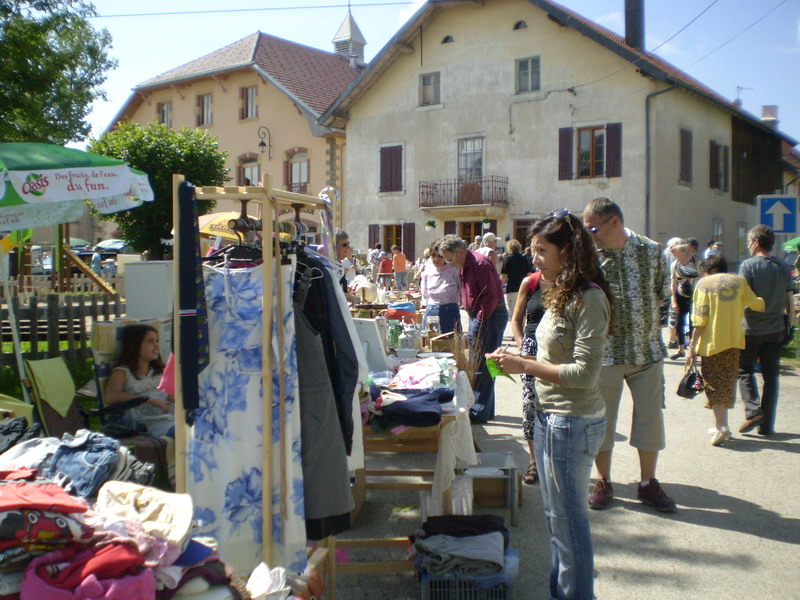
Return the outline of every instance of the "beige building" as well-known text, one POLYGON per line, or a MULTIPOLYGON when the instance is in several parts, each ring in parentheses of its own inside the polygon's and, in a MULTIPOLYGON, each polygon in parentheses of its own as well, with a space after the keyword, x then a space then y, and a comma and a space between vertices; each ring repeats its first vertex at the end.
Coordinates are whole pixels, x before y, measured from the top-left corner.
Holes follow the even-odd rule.
MULTIPOLYGON (((125 120, 143 124, 156 121, 173 128, 193 127, 204 128, 218 138, 220 148, 227 151, 232 185, 256 185, 265 174, 273 176, 273 187, 314 195, 327 186, 333 186, 343 194, 344 132, 317 124, 320 115, 359 73, 363 65, 364 38, 349 12, 333 40, 335 52, 326 52, 258 32, 214 52, 152 78, 137 86, 110 126, 125 120)), ((299 215, 314 234, 318 219, 310 213, 299 215)), ((217 204, 217 211, 240 210, 238 201, 228 205, 217 204)), ((339 205, 335 213, 340 227, 342 211, 339 205)), ((259 217, 257 207, 248 207, 248 212, 259 217)), ((293 213, 283 218, 295 219, 293 213)))
POLYGON ((781 187, 781 142, 797 143, 654 55, 643 53, 644 23, 642 0, 631 1, 626 39, 548 0, 493 0, 469 2, 443 0, 424 4, 320 119, 325 126, 347 130, 345 189, 349 195, 345 224, 356 246, 399 243, 408 257, 418 257, 427 243, 444 233, 456 233, 468 240, 485 230, 524 241, 528 224, 562 206, 579 213, 593 197, 608 196, 622 205, 628 226, 661 242, 675 235, 720 239, 731 249, 755 219, 755 196, 781 187), (425 222, 435 220, 437 227, 427 232, 425 222))

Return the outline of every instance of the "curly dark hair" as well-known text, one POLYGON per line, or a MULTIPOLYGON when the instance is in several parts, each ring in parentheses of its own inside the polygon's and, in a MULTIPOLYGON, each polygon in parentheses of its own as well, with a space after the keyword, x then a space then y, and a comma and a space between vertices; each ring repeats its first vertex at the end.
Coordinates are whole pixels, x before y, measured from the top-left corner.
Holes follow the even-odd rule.
MULTIPOLYGON (((158 332, 154 327, 144 324, 132 324, 126 326, 123 331, 122 346, 119 358, 115 366, 123 366, 128 368, 134 376, 138 363, 139 351, 146 335, 150 332, 155 332, 158 336, 158 332)), ((159 357, 149 363, 154 374, 162 374, 164 369, 164 365, 159 355, 159 357)))
POLYGON ((609 285, 601 268, 593 240, 581 221, 566 210, 564 215, 556 216, 552 214, 539 220, 531 226, 529 233, 531 240, 536 234, 563 251, 564 263, 555 280, 544 294, 543 298, 546 308, 563 318, 566 306, 592 284, 596 284, 605 294, 611 310, 610 333, 614 322, 613 297, 609 285))

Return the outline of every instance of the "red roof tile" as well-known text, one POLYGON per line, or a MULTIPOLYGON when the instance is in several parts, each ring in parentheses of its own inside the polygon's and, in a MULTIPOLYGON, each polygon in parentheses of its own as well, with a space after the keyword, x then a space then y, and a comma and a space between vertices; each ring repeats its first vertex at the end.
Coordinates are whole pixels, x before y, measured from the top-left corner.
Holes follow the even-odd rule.
POLYGON ((263 33, 257 32, 230 45, 143 82, 135 88, 139 89, 167 85, 176 81, 206 76, 214 73, 239 67, 258 66, 289 92, 315 112, 320 115, 358 75, 360 71, 350 67, 347 59, 338 55, 309 47, 263 33))

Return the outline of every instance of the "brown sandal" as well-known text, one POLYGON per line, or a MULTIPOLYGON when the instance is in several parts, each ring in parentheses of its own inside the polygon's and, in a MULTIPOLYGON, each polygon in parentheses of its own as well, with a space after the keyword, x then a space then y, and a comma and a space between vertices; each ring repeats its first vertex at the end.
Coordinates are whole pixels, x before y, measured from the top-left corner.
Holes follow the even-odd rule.
POLYGON ((522 482, 527 485, 532 485, 538 482, 539 478, 537 468, 535 463, 531 463, 522 478, 522 482))

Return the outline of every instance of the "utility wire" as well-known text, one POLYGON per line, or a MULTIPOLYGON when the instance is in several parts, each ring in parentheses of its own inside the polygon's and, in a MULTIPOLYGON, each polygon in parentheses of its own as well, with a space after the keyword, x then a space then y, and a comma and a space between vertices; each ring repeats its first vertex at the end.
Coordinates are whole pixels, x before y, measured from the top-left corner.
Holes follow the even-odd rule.
POLYGON ((686 67, 687 69, 692 66, 703 60, 712 54, 718 51, 753 27, 764 19, 787 1, 788 0, 782 0, 779 3, 754 22, 719 46, 705 55, 695 61, 686 67))
POLYGON ((215 14, 226 13, 260 12, 271 11, 309 10, 338 8, 395 6, 410 5, 417 3, 410 0, 405 1, 379 2, 375 2, 359 4, 337 4, 315 5, 296 5, 276 7, 249 8, 235 9, 217 9, 139 13, 113 14, 108 14, 98 15, 91 18, 98 19, 109 18, 163 16, 215 14))
MULTIPOLYGON (((635 61, 599 78, 580 84, 571 87, 572 90, 593 84, 608 78, 620 72, 635 66, 646 57, 647 53, 643 51, 644 56, 637 58, 635 61)), ((679 30, 648 53, 653 53, 660 48, 676 37, 696 21, 720 0, 713 0, 710 4, 679 30)))

